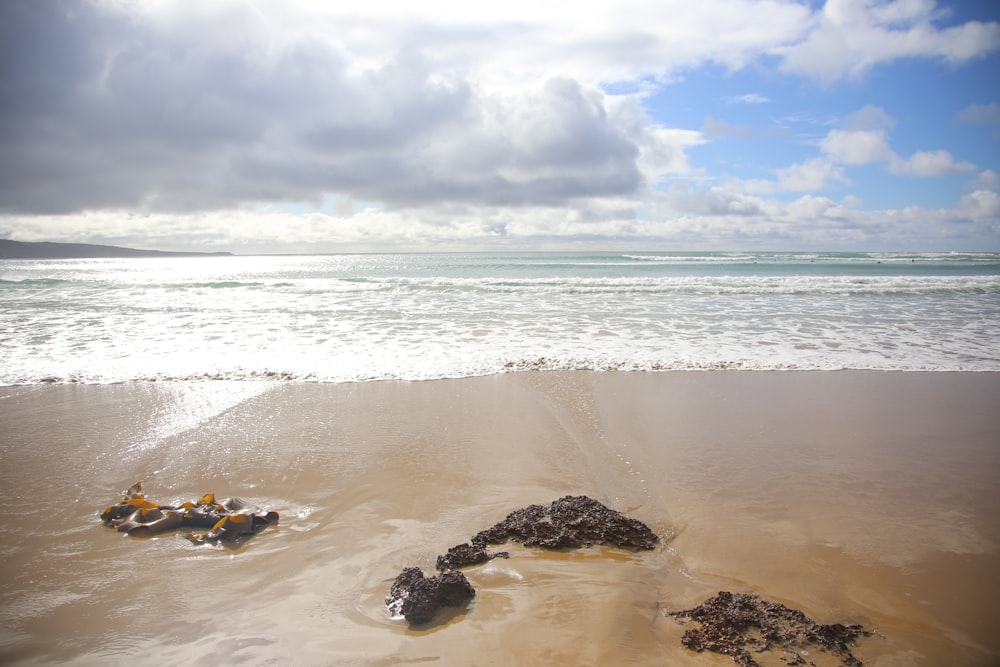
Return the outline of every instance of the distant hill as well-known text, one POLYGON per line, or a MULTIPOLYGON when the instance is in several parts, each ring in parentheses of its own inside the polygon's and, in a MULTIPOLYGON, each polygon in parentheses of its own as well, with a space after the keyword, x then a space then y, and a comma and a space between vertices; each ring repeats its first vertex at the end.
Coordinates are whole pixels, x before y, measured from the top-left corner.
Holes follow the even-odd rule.
POLYGON ((97 258, 163 257, 232 256, 227 252, 204 253, 188 252, 174 252, 136 249, 105 245, 70 243, 38 242, 23 242, 0 239, 0 259, 62 259, 97 258))

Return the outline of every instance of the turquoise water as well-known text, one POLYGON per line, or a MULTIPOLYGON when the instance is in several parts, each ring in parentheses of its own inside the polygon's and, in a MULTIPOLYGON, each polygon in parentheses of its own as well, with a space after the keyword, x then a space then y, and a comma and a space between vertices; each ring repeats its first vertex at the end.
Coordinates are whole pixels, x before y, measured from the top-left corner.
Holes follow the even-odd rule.
POLYGON ((0 384, 49 382, 282 378, 315 381, 456 377, 531 369, 807 369, 1000 370, 1000 255, 985 253, 608 253, 436 254, 276 256, 84 260, 0 261, 0 384))

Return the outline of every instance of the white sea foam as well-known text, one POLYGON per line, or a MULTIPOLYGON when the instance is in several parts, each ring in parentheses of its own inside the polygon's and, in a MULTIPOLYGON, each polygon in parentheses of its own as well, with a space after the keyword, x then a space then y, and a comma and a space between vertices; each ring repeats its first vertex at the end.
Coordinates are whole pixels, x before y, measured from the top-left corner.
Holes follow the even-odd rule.
POLYGON ((903 255, 855 256, 774 253, 686 255, 682 261, 631 259, 634 255, 402 255, 0 262, 0 383, 229 379, 288 379, 330 381, 456 377, 532 369, 807 369, 1000 370, 1000 261, 992 255, 903 255))

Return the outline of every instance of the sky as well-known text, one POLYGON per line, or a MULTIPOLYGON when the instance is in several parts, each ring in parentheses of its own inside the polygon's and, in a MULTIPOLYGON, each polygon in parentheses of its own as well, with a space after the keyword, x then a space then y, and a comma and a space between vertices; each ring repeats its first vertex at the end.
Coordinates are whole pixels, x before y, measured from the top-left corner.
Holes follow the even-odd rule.
POLYGON ((440 0, 335 3, 324 0, 5 0, 0 3, 0 238, 113 244, 142 248, 247 252, 662 249, 698 250, 1000 251, 1000 3, 993 0, 590 0, 584 3, 520 0, 486 4, 440 0))

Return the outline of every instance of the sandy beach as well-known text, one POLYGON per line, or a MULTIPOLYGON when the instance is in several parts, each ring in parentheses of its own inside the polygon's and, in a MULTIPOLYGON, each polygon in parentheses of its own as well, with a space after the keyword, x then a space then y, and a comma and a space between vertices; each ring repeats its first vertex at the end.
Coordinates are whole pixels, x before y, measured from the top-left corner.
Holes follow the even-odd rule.
POLYGON ((0 390, 0 490, 5 522, 0 558, 0 664, 215 664, 392 665, 425 661, 451 665, 727 665, 731 659, 681 649, 683 627, 663 613, 693 606, 720 590, 755 593, 803 611, 819 622, 861 623, 877 631, 854 650, 865 665, 993 665, 1000 662, 1000 513, 1000 374, 933 372, 576 372, 529 372, 453 380, 327 384, 213 381, 5 387, 0 390), (553 553, 512 546, 510 557, 466 570, 478 594, 469 607, 421 630, 389 617, 382 603, 395 576, 407 565, 433 570, 435 556, 529 503, 546 504, 566 494, 585 494, 648 524, 663 540, 654 552, 625 552, 605 547, 553 553), (173 503, 202 495, 239 496, 281 514, 281 522, 236 549, 194 545, 174 533, 148 539, 128 537, 101 526, 96 514, 140 478, 150 498, 173 503))

